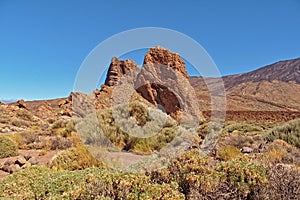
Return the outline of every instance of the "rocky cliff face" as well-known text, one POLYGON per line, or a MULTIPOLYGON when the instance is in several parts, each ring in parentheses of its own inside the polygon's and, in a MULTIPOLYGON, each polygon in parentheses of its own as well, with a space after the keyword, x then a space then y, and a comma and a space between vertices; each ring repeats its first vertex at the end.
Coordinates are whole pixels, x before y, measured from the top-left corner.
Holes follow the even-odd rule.
POLYGON ((193 94, 193 89, 190 84, 184 61, 181 58, 178 54, 170 52, 169 50, 160 47, 156 47, 149 50, 145 56, 144 60, 144 64, 135 82, 135 87, 138 92, 146 99, 153 104, 165 110, 169 114, 176 119, 183 119, 184 115, 188 113, 189 117, 196 116, 198 111, 196 98, 193 94))
POLYGON ((178 54, 171 52, 168 50, 158 46, 150 49, 145 56, 144 60, 144 64, 159 64, 167 66, 169 68, 173 69, 174 71, 178 71, 181 75, 187 79, 189 79, 186 69, 185 63, 178 54))
POLYGON ((119 60, 115 57, 113 57, 110 65, 108 71, 107 76, 105 81, 105 85, 110 86, 115 86, 123 75, 134 69, 138 67, 136 63, 133 61, 128 59, 126 60, 119 60))

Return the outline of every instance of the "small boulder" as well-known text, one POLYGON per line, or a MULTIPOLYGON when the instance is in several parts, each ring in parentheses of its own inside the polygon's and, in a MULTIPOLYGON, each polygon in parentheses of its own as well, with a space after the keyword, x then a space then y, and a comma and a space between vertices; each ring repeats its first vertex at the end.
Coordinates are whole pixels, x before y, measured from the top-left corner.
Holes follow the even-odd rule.
POLYGON ((31 163, 27 161, 26 162, 21 168, 24 169, 31 167, 31 163))
POLYGON ((4 166, 9 166, 15 163, 10 159, 4 162, 4 166))
POLYGON ((242 153, 252 153, 253 151, 253 149, 249 147, 243 147, 241 150, 242 153))
POLYGON ((23 156, 19 156, 15 161, 15 165, 16 164, 20 166, 24 166, 22 165, 26 164, 27 161, 26 160, 23 156))
POLYGON ((35 157, 31 157, 28 161, 31 165, 37 165, 38 163, 38 162, 35 157))
POLYGON ((30 155, 26 155, 23 157, 27 160, 25 161, 29 161, 30 157, 31 158, 33 157, 30 155))
POLYGON ((8 171, 6 172, 9 172, 11 174, 17 172, 21 170, 21 167, 17 164, 13 164, 15 165, 12 165, 8 167, 8 171))

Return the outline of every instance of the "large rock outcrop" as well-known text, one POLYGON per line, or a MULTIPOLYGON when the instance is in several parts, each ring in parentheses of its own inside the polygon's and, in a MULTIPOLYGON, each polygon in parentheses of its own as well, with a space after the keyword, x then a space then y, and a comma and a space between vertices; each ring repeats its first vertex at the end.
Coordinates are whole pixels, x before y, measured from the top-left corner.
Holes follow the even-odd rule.
POLYGON ((135 82, 135 88, 142 96, 150 102, 159 107, 162 108, 175 119, 180 119, 191 120, 191 117, 197 117, 199 112, 197 100, 194 91, 189 82, 189 79, 184 62, 178 54, 170 52, 169 50, 158 47, 150 49, 145 56, 144 64, 135 82))
POLYGON ((115 57, 113 57, 110 64, 105 82, 105 85, 110 86, 115 86, 119 83, 118 82, 123 75, 126 74, 133 69, 138 68, 137 64, 133 61, 128 59, 124 60, 119 60, 115 57))

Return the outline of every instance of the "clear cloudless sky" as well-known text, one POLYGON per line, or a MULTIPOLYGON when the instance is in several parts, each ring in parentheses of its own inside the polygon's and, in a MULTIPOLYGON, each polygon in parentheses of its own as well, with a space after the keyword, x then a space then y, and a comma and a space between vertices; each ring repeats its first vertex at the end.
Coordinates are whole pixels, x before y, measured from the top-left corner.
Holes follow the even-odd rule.
MULTIPOLYGON (((277 61, 300 57, 300 0, 251 0, 246 1, 234 0, 213 0, 209 1, 195 0, 176 1, 172 0, 153 0, 149 1, 137 0, 124 1, 120 0, 87 1, 55 0, 0 0, 0 99, 26 99, 26 100, 55 98, 68 96, 72 90, 77 71, 85 58, 94 47, 104 40, 115 34, 130 29, 142 27, 162 27, 172 29, 183 33, 193 38, 205 48, 217 65, 222 75, 226 75, 246 72, 277 61)), ((139 63, 144 58, 133 57, 139 63)))

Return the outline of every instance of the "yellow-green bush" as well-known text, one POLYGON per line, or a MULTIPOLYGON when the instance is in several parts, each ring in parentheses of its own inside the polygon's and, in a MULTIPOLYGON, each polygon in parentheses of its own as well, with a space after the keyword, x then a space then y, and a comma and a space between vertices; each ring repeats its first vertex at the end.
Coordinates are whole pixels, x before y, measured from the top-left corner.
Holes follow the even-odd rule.
POLYGON ((235 159, 242 156, 243 155, 237 147, 233 146, 226 146, 219 149, 219 158, 224 161, 227 161, 235 159))
POLYGON ((51 168, 57 170, 75 170, 98 166, 101 165, 99 161, 95 158, 93 156, 84 146, 78 146, 66 150, 62 152, 55 156, 51 162, 51 168))
POLYGON ((6 136, 2 136, 1 138, 0 136, 0 158, 4 158, 18 155, 18 146, 16 142, 11 139, 11 138, 6 136))

